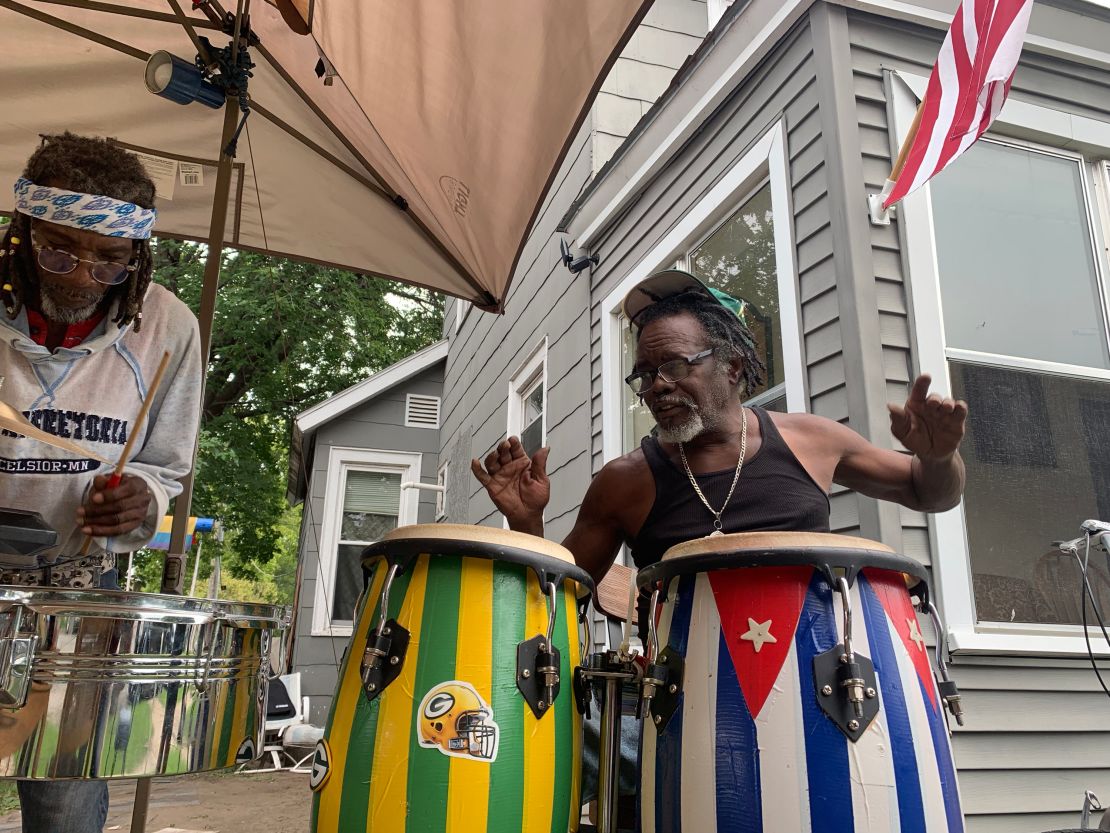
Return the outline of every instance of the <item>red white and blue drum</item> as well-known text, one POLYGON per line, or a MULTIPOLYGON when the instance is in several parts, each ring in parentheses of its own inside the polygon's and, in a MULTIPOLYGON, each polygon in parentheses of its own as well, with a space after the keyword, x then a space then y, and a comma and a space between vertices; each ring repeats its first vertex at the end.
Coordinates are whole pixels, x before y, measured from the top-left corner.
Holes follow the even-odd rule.
POLYGON ((659 645, 682 657, 682 680, 667 718, 644 720, 641 756, 641 828, 644 833, 802 833, 962 833, 964 827, 944 705, 938 692, 908 585, 925 588, 922 566, 880 544, 846 536, 801 533, 752 533, 705 538, 675 547, 659 563, 639 572, 641 591, 663 588, 656 611, 659 645), (835 684, 826 688, 815 660, 843 643, 846 624, 840 586, 848 590, 853 653, 874 665, 866 690, 870 721, 857 725, 855 738, 822 709, 845 693, 835 684))

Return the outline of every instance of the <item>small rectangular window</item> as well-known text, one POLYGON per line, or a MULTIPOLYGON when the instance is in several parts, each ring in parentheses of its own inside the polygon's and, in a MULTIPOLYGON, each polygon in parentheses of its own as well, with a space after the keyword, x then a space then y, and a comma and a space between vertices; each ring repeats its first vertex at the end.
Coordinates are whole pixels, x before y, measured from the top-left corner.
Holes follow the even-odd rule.
POLYGON ((379 540, 388 532, 397 527, 400 505, 401 473, 349 469, 346 474, 339 539, 337 549, 335 590, 331 614, 333 620, 352 621, 356 602, 364 586, 360 555, 366 546, 379 540))

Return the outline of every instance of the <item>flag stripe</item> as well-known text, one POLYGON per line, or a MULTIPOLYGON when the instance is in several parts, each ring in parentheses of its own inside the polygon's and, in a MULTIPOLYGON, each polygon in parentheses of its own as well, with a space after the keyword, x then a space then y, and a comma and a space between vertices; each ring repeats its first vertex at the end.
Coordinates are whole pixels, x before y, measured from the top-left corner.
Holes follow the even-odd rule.
POLYGON ((879 690, 889 732, 902 830, 906 833, 923 833, 925 829, 925 818, 914 738, 910 722, 908 708, 896 657, 894 645, 889 633, 887 615, 868 579, 861 573, 857 579, 863 594, 863 614, 872 651, 872 659, 879 682, 879 690))
MULTIPOLYGON (((409 833, 421 833, 428 830, 443 831, 447 823, 447 803, 453 758, 444 754, 440 748, 423 747, 420 743, 421 703, 427 693, 440 684, 456 679, 456 655, 458 644, 461 575, 463 559, 428 556, 421 556, 421 560, 428 559, 424 599, 413 689, 404 689, 411 692, 411 732, 408 746, 407 779, 410 791, 420 799, 409 801, 406 828, 409 833)), ((477 652, 485 650, 485 645, 470 645, 470 650, 477 652)))
POLYGON ((903 168, 883 205, 887 208, 918 188, 950 164, 988 129, 1000 112, 1014 75, 1029 22, 1033 0, 965 0, 958 9, 941 48, 927 87, 917 133, 913 138, 903 168))
MULTIPOLYGON (((762 833, 764 827, 760 775, 760 745, 757 740, 755 723, 745 701, 727 642, 723 634, 717 633, 717 681, 714 687, 711 678, 706 688, 715 688, 716 700, 715 778, 711 783, 715 786, 717 819, 714 827, 700 829, 747 833, 762 833)), ((707 753, 699 749, 695 754, 710 758, 707 753)))
POLYGON ((713 754, 720 717, 717 711, 717 689, 716 682, 721 626, 713 591, 706 573, 695 576, 693 607, 685 661, 682 701, 683 725, 682 747, 683 751, 681 793, 682 821, 684 830, 713 831, 718 827, 717 800, 716 759, 713 754))
POLYGON ((488 799, 488 829, 499 832, 521 830, 524 788, 524 705, 516 685, 517 644, 525 639, 525 610, 527 587, 523 567, 496 561, 493 567, 494 597, 493 612, 493 675, 491 709, 500 731, 497 762, 490 775, 490 789, 488 799))
POLYGON ((849 775, 847 739, 817 705, 814 683, 813 660, 816 655, 834 647, 838 641, 833 609, 832 592, 821 576, 816 571, 811 583, 795 635, 805 736, 806 757, 808 762, 808 778, 811 830, 815 833, 842 833, 854 826, 851 785, 849 775))
MULTIPOLYGON (((454 678, 471 684, 485 703, 491 703, 492 671, 491 655, 493 594, 493 562, 487 559, 463 558, 459 598, 458 630, 454 678)), ((491 767, 490 762, 452 757, 450 763, 446 833, 485 833, 487 826, 488 799, 491 767)), ((493 714, 494 723, 498 716, 493 714)))

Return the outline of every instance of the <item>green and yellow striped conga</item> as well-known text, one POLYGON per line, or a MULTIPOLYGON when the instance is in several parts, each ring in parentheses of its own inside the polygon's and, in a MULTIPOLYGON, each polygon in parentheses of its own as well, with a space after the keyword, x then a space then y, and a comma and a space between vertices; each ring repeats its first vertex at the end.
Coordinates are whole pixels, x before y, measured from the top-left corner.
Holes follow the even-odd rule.
POLYGON ((319 833, 563 833, 578 829, 581 722, 572 693, 572 672, 580 660, 576 599, 578 586, 592 583, 564 548, 539 538, 495 528, 440 524, 402 527, 365 551, 362 563, 374 571, 356 615, 356 627, 344 660, 324 739, 318 744, 313 765, 313 830, 319 833))

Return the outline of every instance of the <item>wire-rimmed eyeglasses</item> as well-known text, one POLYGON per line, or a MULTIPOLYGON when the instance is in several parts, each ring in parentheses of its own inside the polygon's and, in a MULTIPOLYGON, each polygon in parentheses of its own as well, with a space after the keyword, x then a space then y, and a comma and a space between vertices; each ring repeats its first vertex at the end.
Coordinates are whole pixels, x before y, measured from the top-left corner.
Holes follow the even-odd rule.
POLYGON ((691 367, 713 354, 714 350, 710 348, 688 357, 680 357, 664 363, 654 370, 647 370, 634 372, 625 378, 625 382, 637 396, 643 396, 652 385, 657 375, 669 383, 674 383, 688 376, 691 371, 691 367))
POLYGON ((67 275, 75 271, 79 263, 88 263, 90 276, 98 283, 109 286, 116 286, 126 281, 131 273, 138 269, 134 263, 122 263, 111 261, 97 261, 80 258, 68 251, 52 246, 45 246, 38 243, 32 230, 32 249, 36 255, 38 265, 49 273, 57 275, 67 275))

